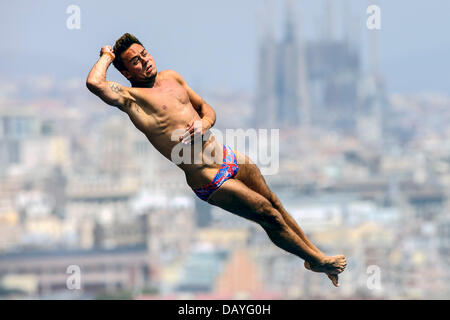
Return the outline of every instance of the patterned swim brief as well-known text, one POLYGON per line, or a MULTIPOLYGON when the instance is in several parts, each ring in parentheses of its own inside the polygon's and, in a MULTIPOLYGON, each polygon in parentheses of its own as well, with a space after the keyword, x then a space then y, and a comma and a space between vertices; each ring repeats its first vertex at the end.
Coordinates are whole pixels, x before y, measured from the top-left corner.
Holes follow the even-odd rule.
POLYGON ((199 198, 205 201, 209 198, 211 194, 221 186, 224 182, 233 177, 237 174, 238 170, 238 165, 236 157, 234 153, 230 147, 224 145, 223 148, 223 164, 222 164, 213 180, 210 183, 199 188, 193 189, 193 190, 199 198))

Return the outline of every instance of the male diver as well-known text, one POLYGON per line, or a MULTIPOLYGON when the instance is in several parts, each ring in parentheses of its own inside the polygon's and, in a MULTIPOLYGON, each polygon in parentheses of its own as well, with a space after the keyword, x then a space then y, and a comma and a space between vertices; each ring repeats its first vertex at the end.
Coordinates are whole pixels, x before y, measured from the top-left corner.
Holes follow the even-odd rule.
POLYGON ((185 174, 187 183, 199 198, 232 213, 257 223, 264 229, 273 243, 279 247, 303 259, 305 267, 310 270, 327 274, 335 286, 338 286, 338 275, 346 268, 346 260, 343 255, 327 256, 312 244, 296 222, 283 207, 279 199, 268 187, 258 167, 245 155, 225 145, 219 144, 209 129, 214 125, 216 118, 215 112, 208 103, 193 90, 178 73, 172 70, 157 71, 154 59, 137 38, 126 32, 116 42, 113 48, 106 46, 101 47, 100 57, 88 75, 86 83, 89 90, 108 104, 116 107, 127 114, 132 122, 148 139, 153 146, 170 161, 174 162, 171 155, 174 147, 180 143, 192 151, 191 160, 195 157, 201 161, 188 161, 176 164, 185 174), (131 84, 131 88, 106 80, 107 69, 112 63, 131 84), (173 139, 173 133, 181 131, 178 139, 173 139), (201 148, 194 148, 195 143, 201 143, 201 148))

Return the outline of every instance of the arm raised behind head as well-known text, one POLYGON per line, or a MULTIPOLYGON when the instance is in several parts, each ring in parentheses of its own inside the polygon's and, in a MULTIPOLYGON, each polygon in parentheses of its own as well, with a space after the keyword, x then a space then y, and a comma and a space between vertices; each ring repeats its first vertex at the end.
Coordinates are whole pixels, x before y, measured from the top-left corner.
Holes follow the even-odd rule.
POLYGON ((115 56, 110 46, 104 46, 101 50, 100 57, 89 73, 86 81, 86 85, 89 90, 100 98, 107 104, 118 107, 123 111, 135 100, 130 94, 129 91, 130 88, 123 86, 115 82, 109 81, 106 80, 106 73, 115 56))

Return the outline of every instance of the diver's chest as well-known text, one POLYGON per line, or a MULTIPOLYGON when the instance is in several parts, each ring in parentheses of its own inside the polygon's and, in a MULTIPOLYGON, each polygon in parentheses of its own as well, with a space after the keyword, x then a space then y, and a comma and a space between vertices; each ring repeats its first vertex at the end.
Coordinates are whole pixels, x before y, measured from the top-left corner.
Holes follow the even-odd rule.
POLYGON ((177 102, 183 104, 189 103, 189 97, 186 89, 179 84, 175 81, 169 81, 163 85, 156 91, 155 98, 159 100, 158 102, 162 103, 166 102, 170 103, 171 102, 177 102))

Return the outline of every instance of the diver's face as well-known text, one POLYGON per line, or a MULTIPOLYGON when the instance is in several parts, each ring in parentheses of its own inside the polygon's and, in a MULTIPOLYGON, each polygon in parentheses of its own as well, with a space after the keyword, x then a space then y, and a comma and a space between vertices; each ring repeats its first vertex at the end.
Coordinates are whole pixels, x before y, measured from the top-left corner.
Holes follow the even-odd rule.
POLYGON ((142 45, 136 43, 131 45, 128 49, 121 54, 121 57, 127 70, 121 73, 129 80, 140 82, 148 80, 156 75, 157 71, 155 64, 155 62, 153 58, 142 45))

